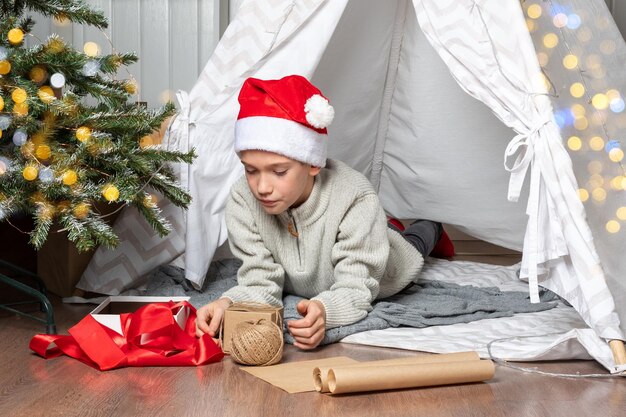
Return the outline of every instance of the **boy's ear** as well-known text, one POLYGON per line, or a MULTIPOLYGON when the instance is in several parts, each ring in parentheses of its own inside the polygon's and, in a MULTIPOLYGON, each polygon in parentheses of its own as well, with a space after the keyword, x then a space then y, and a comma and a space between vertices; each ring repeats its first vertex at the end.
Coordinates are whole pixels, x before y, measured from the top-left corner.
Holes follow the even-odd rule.
POLYGON ((310 176, 314 176, 318 175, 321 169, 320 167, 310 166, 309 173, 310 176))

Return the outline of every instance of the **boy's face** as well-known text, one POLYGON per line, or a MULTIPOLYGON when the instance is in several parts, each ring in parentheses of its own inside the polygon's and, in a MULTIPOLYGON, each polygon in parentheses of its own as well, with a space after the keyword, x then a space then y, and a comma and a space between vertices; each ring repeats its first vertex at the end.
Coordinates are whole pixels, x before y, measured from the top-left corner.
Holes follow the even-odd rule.
POLYGON ((309 196, 313 187, 314 179, 321 169, 272 152, 253 150, 240 152, 240 159, 244 166, 249 188, 268 214, 277 215, 292 207, 296 207, 303 203, 309 196))

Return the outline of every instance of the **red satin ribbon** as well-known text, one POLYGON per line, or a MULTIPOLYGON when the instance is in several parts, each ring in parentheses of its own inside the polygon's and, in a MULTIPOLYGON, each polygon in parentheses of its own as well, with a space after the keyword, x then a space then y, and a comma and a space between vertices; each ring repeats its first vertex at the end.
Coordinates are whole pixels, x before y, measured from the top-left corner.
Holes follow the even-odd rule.
POLYGON ((166 303, 153 303, 142 307, 134 313, 120 315, 123 336, 96 321, 92 316, 88 315, 69 330, 70 336, 38 334, 34 336, 29 345, 34 352, 46 359, 57 357, 64 354, 102 371, 131 366, 197 366, 220 361, 225 354, 207 333, 200 338, 195 338, 195 327, 196 309, 186 301, 178 303, 170 301, 166 303), (185 324, 185 329, 181 329, 174 317, 181 308, 189 308, 190 312, 185 324), (51 348, 52 343, 57 346, 51 348))

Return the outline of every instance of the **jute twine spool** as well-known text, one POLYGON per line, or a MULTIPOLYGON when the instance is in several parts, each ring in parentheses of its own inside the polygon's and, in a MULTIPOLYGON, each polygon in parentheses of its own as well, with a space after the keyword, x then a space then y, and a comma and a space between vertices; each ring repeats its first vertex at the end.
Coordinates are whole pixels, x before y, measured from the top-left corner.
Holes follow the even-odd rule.
POLYGON ((283 351, 283 333, 281 328, 277 324, 264 319, 253 322, 241 322, 237 324, 233 332, 231 340, 231 350, 230 354, 232 359, 237 362, 246 365, 258 365, 262 366, 276 364, 281 360, 283 351))

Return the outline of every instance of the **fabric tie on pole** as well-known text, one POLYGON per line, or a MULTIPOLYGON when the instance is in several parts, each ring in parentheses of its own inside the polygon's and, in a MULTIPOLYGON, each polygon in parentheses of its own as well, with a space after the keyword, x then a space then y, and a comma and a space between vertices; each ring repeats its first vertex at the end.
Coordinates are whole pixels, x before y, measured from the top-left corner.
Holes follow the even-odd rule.
MULTIPOLYGON (((190 148, 189 137, 190 139, 190 126, 195 125, 195 121, 191 121, 190 111, 191 113, 191 103, 188 92, 182 90, 178 90, 176 96, 180 109, 176 118, 176 122, 180 123, 179 127, 176 130, 180 136, 177 145, 180 152, 188 152, 190 148)), ((180 184, 187 190, 189 190, 189 169, 181 167, 180 174, 180 184)), ((169 136, 168 138, 168 148, 169 146, 169 136)))
POLYGON ((514 202, 518 201, 526 174, 530 165, 531 171, 530 187, 526 213, 529 217, 526 238, 528 262, 528 278, 530 299, 532 303, 539 303, 538 278, 538 271, 537 267, 539 247, 538 228, 541 172, 534 162, 536 140, 540 137, 539 131, 552 120, 548 118, 534 126, 532 130, 519 134, 512 139, 505 150, 504 163, 505 169, 511 173, 508 192, 508 200, 514 202), (518 155, 513 166, 509 166, 507 161, 516 154, 518 155))

